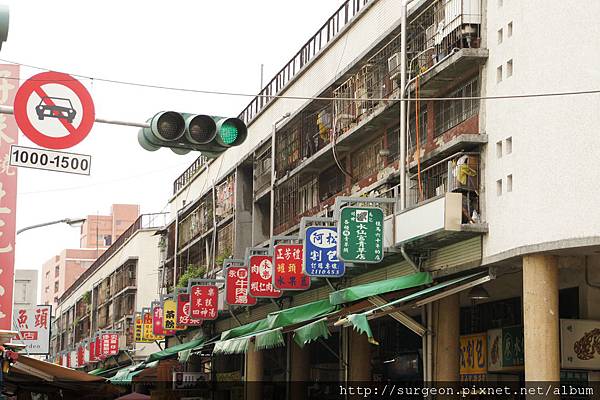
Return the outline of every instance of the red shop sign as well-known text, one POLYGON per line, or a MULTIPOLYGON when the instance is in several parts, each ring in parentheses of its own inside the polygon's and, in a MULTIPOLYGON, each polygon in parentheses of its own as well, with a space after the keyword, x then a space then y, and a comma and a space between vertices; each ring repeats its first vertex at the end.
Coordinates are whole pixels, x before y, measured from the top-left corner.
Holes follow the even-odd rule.
POLYGON ((196 285, 191 287, 190 307, 191 311, 191 316, 194 318, 210 320, 215 320, 218 316, 218 288, 214 285, 196 285))
POLYGON ((190 295, 186 293, 179 293, 177 296, 177 324, 181 325, 190 326, 200 326, 202 323, 202 319, 195 319, 191 318, 190 307, 190 295))
POLYGON ((303 244, 279 244, 274 247, 274 262, 275 266, 273 283, 276 288, 282 290, 305 290, 309 288, 311 282, 310 277, 303 272, 303 244))
POLYGON ((225 299, 226 303, 230 305, 243 305, 247 306, 254 305, 257 303, 257 299, 249 295, 249 289, 248 268, 245 266, 231 266, 226 269, 226 275, 225 290, 226 294, 225 299))
POLYGON ((277 298, 281 296, 282 292, 273 286, 273 268, 272 257, 267 255, 255 255, 250 257, 250 270, 249 279, 250 285, 249 294, 254 297, 261 298, 277 298))

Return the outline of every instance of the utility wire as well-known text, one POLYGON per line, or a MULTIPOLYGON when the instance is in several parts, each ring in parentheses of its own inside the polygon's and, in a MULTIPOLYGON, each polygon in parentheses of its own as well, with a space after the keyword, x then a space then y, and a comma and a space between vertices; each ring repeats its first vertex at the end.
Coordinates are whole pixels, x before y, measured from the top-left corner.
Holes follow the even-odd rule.
MULTIPOLYGON (((306 100, 347 101, 354 101, 362 99, 355 97, 338 97, 316 96, 292 96, 278 95, 256 94, 210 90, 184 88, 125 81, 94 77, 78 74, 68 73, 69 75, 93 81, 98 81, 117 84, 165 90, 214 95, 232 96, 239 97, 261 97, 272 99, 306 100)), ((591 90, 571 91, 521 94, 488 96, 456 97, 420 97, 418 101, 445 101, 468 100, 495 100, 512 99, 553 97, 583 95, 596 94, 600 94, 600 89, 589 89, 591 90)), ((0 61, 8 63, 36 69, 50 71, 49 69, 2 59, 0 61)), ((370 101, 377 101, 400 102, 400 99, 388 98, 369 98, 370 101)), ((3 79, 16 80, 26 80, 21 78, 3 77, 3 79)), ((413 102, 416 100, 406 98, 402 101, 413 102)))

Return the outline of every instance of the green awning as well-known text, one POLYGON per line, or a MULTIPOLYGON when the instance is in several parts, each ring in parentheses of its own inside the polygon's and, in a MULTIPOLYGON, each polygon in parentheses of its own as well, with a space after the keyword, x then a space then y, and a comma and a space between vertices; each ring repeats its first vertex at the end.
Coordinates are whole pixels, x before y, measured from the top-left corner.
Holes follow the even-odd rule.
POLYGON ((338 306, 331 304, 328 299, 318 301, 274 312, 271 313, 264 319, 240 326, 223 332, 221 336, 221 340, 225 340, 248 335, 255 335, 261 332, 278 328, 282 328, 287 326, 312 320, 328 314, 338 309, 338 306))
POLYGON ((431 275, 426 271, 417 273, 393 279, 389 279, 351 287, 334 292, 329 295, 329 300, 332 305, 338 305, 378 295, 399 290, 411 288, 432 283, 431 275))
POLYGON ((327 322, 327 318, 323 318, 316 321, 310 323, 294 330, 294 334, 293 337, 295 342, 302 348, 307 344, 320 338, 324 338, 325 339, 329 338, 331 334, 329 330, 327 322))
POLYGON ((276 329, 267 331, 259 333, 255 336, 255 350, 261 350, 284 346, 285 342, 283 337, 282 328, 278 328, 276 329))
POLYGON ((164 350, 149 355, 144 362, 149 363, 155 361, 160 360, 176 355, 180 352, 192 349, 198 346, 207 340, 203 337, 202 338, 194 339, 188 342, 169 347, 164 350))
POLYGON ((213 350, 213 354, 238 354, 247 352, 252 335, 248 335, 240 337, 226 340, 222 340, 218 342, 216 342, 213 350))
POLYGON ((105 368, 97 368, 93 370, 88 372, 88 374, 93 375, 98 375, 106 370, 105 368))
POLYGON ((348 322, 357 332, 367 334, 370 343, 378 344, 373 337, 373 335, 367 319, 367 316, 374 313, 375 311, 403 303, 407 303, 415 299, 422 297, 427 297, 443 289, 458 283, 461 283, 468 280, 473 280, 469 283, 476 283, 477 278, 482 278, 488 274, 483 272, 460 277, 446 281, 403 297, 380 306, 378 306, 358 314, 350 314, 345 318, 348 322))
POLYGON ((130 384, 133 377, 138 374, 143 370, 144 363, 138 363, 138 364, 120 369, 113 377, 108 380, 113 384, 122 385, 126 385, 130 384))

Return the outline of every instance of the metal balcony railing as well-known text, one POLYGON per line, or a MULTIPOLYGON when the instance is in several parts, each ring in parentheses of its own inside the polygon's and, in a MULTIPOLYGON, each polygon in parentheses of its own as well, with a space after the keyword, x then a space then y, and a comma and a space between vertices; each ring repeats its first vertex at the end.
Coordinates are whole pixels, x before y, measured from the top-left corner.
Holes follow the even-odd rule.
MULTIPOLYGON (((411 176, 410 183, 407 193, 407 207, 409 208, 417 206, 426 201, 443 195, 447 192, 459 192, 464 194, 464 200, 465 216, 468 216, 468 220, 475 220, 480 211, 479 204, 480 168, 480 161, 478 153, 466 153, 462 152, 454 155, 431 166, 421 171, 420 176, 416 175, 411 176)), ((474 222, 476 221, 464 221, 467 222, 474 222)))

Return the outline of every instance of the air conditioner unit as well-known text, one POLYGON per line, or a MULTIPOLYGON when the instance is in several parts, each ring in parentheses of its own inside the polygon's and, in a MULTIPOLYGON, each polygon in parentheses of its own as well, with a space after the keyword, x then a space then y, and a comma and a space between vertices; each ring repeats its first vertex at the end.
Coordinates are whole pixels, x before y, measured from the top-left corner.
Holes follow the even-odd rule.
POLYGON ((398 79, 400 76, 400 67, 401 53, 397 52, 391 55, 388 59, 388 71, 390 75, 390 78, 392 81, 398 79))

